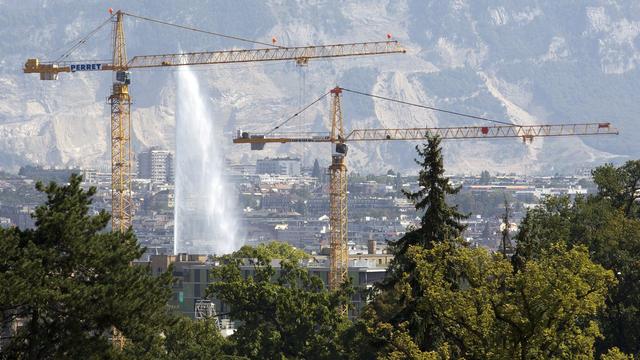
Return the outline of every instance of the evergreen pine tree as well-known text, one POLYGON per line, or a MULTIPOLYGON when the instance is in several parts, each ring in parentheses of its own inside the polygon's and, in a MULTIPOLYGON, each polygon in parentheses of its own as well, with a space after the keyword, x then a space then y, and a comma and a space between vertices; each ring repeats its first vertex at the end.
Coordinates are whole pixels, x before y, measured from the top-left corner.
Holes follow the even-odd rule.
POLYGON ((314 162, 313 169, 311 175, 313 177, 319 179, 321 178, 322 174, 317 157, 314 162))
POLYGON ((419 228, 414 229, 398 240, 390 243, 394 256, 402 258, 410 245, 419 245, 426 248, 430 248, 436 243, 446 242, 459 243, 461 234, 466 227, 459 222, 467 217, 458 211, 457 206, 449 206, 446 201, 447 195, 457 194, 461 188, 452 186, 448 177, 444 177, 444 170, 443 159, 440 145, 441 139, 437 137, 431 137, 422 147, 416 146, 419 158, 414 161, 421 167, 418 178, 419 190, 415 192, 402 190, 403 194, 414 203, 417 211, 424 211, 419 228))
MULTIPOLYGON (((447 205, 446 197, 457 193, 461 188, 452 186, 449 180, 444 174, 443 159, 440 144, 441 140, 437 137, 429 137, 427 143, 416 147, 419 157, 415 161, 421 167, 418 178, 419 190, 415 192, 403 191, 404 195, 414 203, 417 211, 424 211, 420 226, 409 231, 398 240, 389 242, 389 247, 394 257, 389 266, 387 276, 379 286, 381 291, 372 303, 374 311, 381 320, 396 326, 406 323, 406 329, 420 347, 427 348, 436 341, 441 340, 445 335, 439 331, 438 320, 424 317, 416 311, 417 301, 423 291, 420 280, 416 276, 416 263, 410 254, 410 248, 415 247, 430 249, 439 244, 445 244, 452 249, 462 245, 461 235, 466 227, 459 222, 467 216, 458 211, 457 206, 447 205)), ((458 274, 452 269, 448 269, 448 279, 455 287, 458 281, 458 274)))
POLYGON ((501 232, 501 251, 503 256, 507 257, 507 252, 512 249, 511 246, 511 242, 509 234, 511 221, 510 220, 510 209, 509 204, 505 195, 504 203, 504 207, 505 211, 502 218, 502 222, 505 226, 501 232))
POLYGON ((395 184, 395 190, 397 194, 401 194, 402 186, 402 176, 400 172, 398 172, 396 173, 395 184))
POLYGON ((148 348, 160 341, 163 330, 169 320, 166 305, 171 293, 171 271, 155 279, 147 267, 130 265, 144 253, 131 230, 124 233, 104 232, 111 216, 103 210, 96 215, 89 215, 90 200, 97 190, 93 187, 86 191, 81 188, 81 177, 73 175, 68 185, 62 186, 52 183, 46 186, 38 182, 37 189, 47 195, 47 202, 35 210, 36 226, 35 230, 0 229, 0 289, 0 302, 1 328, 6 328, 16 321, 23 324, 1 349, 0 358, 23 358, 38 359, 61 358, 118 358, 123 356, 108 340, 114 327, 127 339, 126 346, 148 348))
POLYGON ((483 170, 480 175, 480 177, 479 184, 484 185, 485 185, 489 184, 491 180, 491 176, 489 172, 487 170, 483 170))

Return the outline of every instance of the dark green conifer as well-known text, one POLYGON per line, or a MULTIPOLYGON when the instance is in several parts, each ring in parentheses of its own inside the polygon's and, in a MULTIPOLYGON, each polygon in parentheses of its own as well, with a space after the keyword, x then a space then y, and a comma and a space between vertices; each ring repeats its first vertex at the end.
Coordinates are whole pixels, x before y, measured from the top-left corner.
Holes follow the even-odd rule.
POLYGON ((68 185, 60 186, 54 183, 47 185, 37 183, 37 189, 47 195, 47 202, 35 210, 36 226, 35 230, 0 229, 0 311, 3 328, 16 320, 24 324, 2 349, 0 357, 38 359, 61 358, 115 358, 123 356, 110 342, 109 337, 113 328, 117 329, 127 338, 127 345, 148 348, 159 341, 164 327, 167 323, 167 302, 170 295, 171 273, 154 279, 147 267, 130 265, 144 253, 131 230, 123 234, 104 231, 111 217, 105 210, 91 216, 89 210, 92 196, 97 192, 93 187, 85 191, 81 187, 81 177, 72 175, 68 185))
MULTIPOLYGON (((444 173, 443 159, 440 145, 441 139, 437 137, 429 137, 427 143, 416 147, 419 157, 415 161, 420 167, 418 182, 420 189, 415 192, 402 191, 406 197, 414 202, 416 210, 423 213, 419 227, 412 229, 399 239, 389 243, 389 247, 394 256, 388 269, 387 277, 379 286, 380 292, 371 304, 380 319, 395 326, 406 325, 406 329, 421 348, 429 348, 428 344, 441 340, 445 335, 439 329, 436 319, 425 317, 416 309, 417 299, 423 291, 420 280, 416 276, 416 262, 409 253, 410 248, 415 246, 425 249, 430 249, 439 244, 445 244, 453 249, 463 244, 461 236, 466 226, 460 223, 466 216, 458 211, 457 206, 447 205, 446 197, 457 193, 461 187, 454 187, 444 173), (397 287, 407 285, 408 289, 402 290, 397 287)), ((457 284, 458 275, 454 269, 448 269, 448 280, 453 284, 457 284)))
POLYGON ((314 162, 313 169, 311 175, 313 177, 319 179, 322 177, 322 173, 317 157, 314 162))
POLYGON ((414 161, 420 166, 418 181, 420 188, 417 192, 402 191, 405 196, 414 203, 417 211, 423 211, 420 227, 408 232, 405 236, 390 244, 393 250, 394 255, 401 258, 410 245, 419 245, 429 249, 434 243, 448 242, 459 243, 465 226, 459 222, 467 217, 459 212, 457 206, 451 206, 447 204, 447 196, 459 193, 460 187, 453 187, 448 178, 444 174, 444 164, 440 145, 441 139, 437 137, 431 137, 422 147, 416 146, 419 158, 414 161))

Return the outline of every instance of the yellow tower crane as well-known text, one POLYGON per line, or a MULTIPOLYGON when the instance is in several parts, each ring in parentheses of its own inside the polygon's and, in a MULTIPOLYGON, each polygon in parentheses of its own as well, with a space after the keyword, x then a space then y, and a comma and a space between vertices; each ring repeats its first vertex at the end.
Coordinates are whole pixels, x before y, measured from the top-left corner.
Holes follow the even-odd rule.
MULTIPOLYGON (((477 116, 460 113, 383 97, 337 87, 315 100, 312 105, 331 93, 331 129, 329 133, 314 133, 277 135, 274 131, 301 113, 299 112, 265 134, 252 134, 244 131, 232 140, 235 144, 250 144, 252 150, 262 150, 267 143, 301 143, 314 142, 335 144, 332 154, 332 162, 329 168, 330 181, 329 185, 330 217, 330 266, 328 280, 329 289, 336 290, 348 275, 347 219, 347 168, 345 164, 348 142, 403 140, 423 140, 433 136, 438 136, 443 139, 476 139, 519 138, 526 142, 530 142, 536 137, 570 136, 579 135, 617 135, 619 131, 608 123, 581 123, 542 125, 518 125, 477 116), (366 129, 354 129, 345 135, 341 105, 341 95, 343 91, 396 102, 465 117, 497 123, 501 125, 428 128, 366 129)), ((301 111, 307 110, 308 106, 301 111)))
POLYGON ((130 77, 130 69, 155 68, 178 66, 224 64, 292 60, 301 65, 306 64, 312 59, 346 57, 400 53, 406 52, 396 41, 367 42, 298 47, 284 47, 245 39, 197 29, 119 11, 114 12, 110 9, 111 17, 76 43, 57 60, 41 62, 38 58, 28 59, 23 69, 24 73, 39 73, 41 80, 57 80, 59 73, 87 71, 113 71, 115 76, 109 101, 111 108, 111 155, 112 177, 112 231, 125 232, 132 224, 133 206, 131 184, 132 157, 131 150, 131 122, 130 117, 131 97, 129 93, 130 77), (127 61, 124 22, 125 15, 131 17, 152 22, 264 46, 264 48, 231 50, 136 56, 127 61), (74 62, 67 59, 72 52, 85 43, 87 39, 110 22, 113 26, 112 33, 112 63, 93 61, 74 62))

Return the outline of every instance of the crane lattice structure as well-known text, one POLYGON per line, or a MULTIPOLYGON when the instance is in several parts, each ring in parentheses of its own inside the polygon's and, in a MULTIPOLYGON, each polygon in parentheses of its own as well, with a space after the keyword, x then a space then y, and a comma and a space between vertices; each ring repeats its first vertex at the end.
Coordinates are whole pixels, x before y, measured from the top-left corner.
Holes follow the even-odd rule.
POLYGON ((114 13, 110 8, 111 17, 75 44, 59 58, 53 61, 42 62, 36 58, 28 59, 23 69, 24 73, 39 73, 41 80, 57 80, 59 73, 70 73, 82 71, 112 71, 115 75, 109 102, 111 109, 111 155, 112 177, 112 231, 124 232, 131 226, 134 210, 131 185, 132 157, 131 148, 131 98, 128 87, 131 83, 130 70, 195 65, 206 65, 276 61, 294 61, 298 64, 305 65, 312 59, 320 59, 401 53, 406 51, 394 40, 299 47, 285 47, 197 29, 119 11, 114 13), (265 46, 265 48, 152 55, 135 56, 127 61, 124 20, 126 16, 207 34, 265 46), (69 55, 109 22, 112 22, 112 62, 86 61, 80 63, 68 60, 69 55))
MULTIPOLYGON (((109 101, 111 111, 112 231, 122 233, 131 227, 134 211, 131 183, 132 160, 131 143, 131 98, 128 87, 131 83, 130 70, 148 68, 157 68, 194 65, 207 65, 292 60, 301 65, 305 65, 312 59, 333 58, 402 53, 406 51, 395 41, 368 42, 299 47, 284 47, 241 38, 183 26, 120 11, 109 10, 112 16, 75 43, 56 60, 42 62, 35 57, 27 60, 23 69, 24 73, 38 73, 41 80, 57 80, 59 73, 70 73, 82 71, 111 71, 115 74, 109 101), (136 18, 161 24, 260 45, 266 48, 169 54, 134 56, 131 60, 127 60, 124 21, 125 16, 136 18), (88 61, 77 62, 68 60, 69 56, 99 30, 110 23, 112 24, 112 62, 88 61)), ((122 349, 125 341, 119 330, 114 328, 111 340, 122 349)))
POLYGON ((206 299, 199 299, 194 302, 194 319, 199 320, 214 319, 216 327, 219 329, 221 328, 221 324, 216 312, 215 305, 212 300, 206 299))
MULTIPOLYGON (((347 222, 347 168, 345 162, 349 142, 407 140, 423 140, 436 136, 445 140, 470 139, 520 138, 525 143, 530 142, 536 137, 548 137, 586 135, 617 135, 619 131, 608 122, 534 125, 515 125, 511 123, 426 106, 364 93, 339 87, 336 87, 310 104, 316 103, 331 93, 331 129, 329 133, 279 134, 274 132, 287 122, 299 115, 301 111, 290 117, 270 131, 264 134, 252 134, 248 132, 241 132, 232 142, 236 144, 250 144, 252 150, 263 150, 266 143, 331 143, 335 145, 332 155, 332 162, 329 168, 330 180, 329 192, 330 210, 330 264, 328 285, 331 290, 337 290, 348 274, 347 222), (471 126, 423 128, 371 129, 354 129, 345 135, 341 105, 341 95, 343 91, 396 102, 474 119, 487 121, 499 124, 488 126, 471 126)), ((301 110, 306 110, 310 105, 301 110)))

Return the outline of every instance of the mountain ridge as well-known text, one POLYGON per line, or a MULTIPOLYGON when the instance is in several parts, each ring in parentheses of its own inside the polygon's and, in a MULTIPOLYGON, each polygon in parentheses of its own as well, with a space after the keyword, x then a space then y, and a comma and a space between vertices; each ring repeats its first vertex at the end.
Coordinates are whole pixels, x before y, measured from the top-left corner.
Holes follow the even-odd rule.
MULTIPOLYGON (((640 108, 633 95, 639 90, 640 5, 630 1, 586 1, 578 4, 547 1, 338 1, 238 1, 230 3, 203 0, 183 6, 175 2, 146 0, 130 4, 124 1, 68 1, 26 0, 18 5, 0 2, 1 34, 8 42, 0 45, 0 78, 0 169, 14 171, 21 165, 104 167, 109 163, 109 115, 106 103, 112 74, 62 74, 57 82, 44 82, 19 71, 26 58, 58 53, 59 48, 103 22, 109 7, 190 26, 265 41, 275 37, 280 45, 295 45, 383 40, 388 32, 408 49, 407 54, 313 62, 304 69, 291 63, 237 64, 194 68, 209 95, 208 103, 225 133, 221 135, 231 162, 250 162, 261 156, 299 155, 308 166, 317 157, 326 164, 329 158, 329 146, 292 144, 267 146, 266 152, 250 152, 247 148, 230 145, 235 129, 266 130, 336 85, 413 102, 524 124, 610 121, 621 129, 618 137, 538 139, 526 147, 516 140, 446 142, 445 163, 451 172, 477 173, 485 169, 495 172, 542 173, 568 172, 610 161, 617 162, 640 156, 640 147, 634 146, 638 131, 634 118, 640 108)), ((176 87, 174 71, 134 71, 131 89, 133 98, 132 115, 133 146, 136 151, 152 146, 174 148, 176 87)), ((346 129, 373 127, 455 126, 482 124, 375 100, 346 95, 343 100, 346 129)), ((129 55, 230 48, 242 45, 223 39, 183 33, 136 20, 127 20, 126 29, 129 55)), ((347 159, 350 170, 366 173, 393 168, 404 172, 413 169, 414 143, 383 142, 352 145, 347 159)), ((290 131, 325 130, 329 127, 328 102, 320 102, 284 130, 290 131)), ((81 58, 109 58, 109 31, 103 31, 77 54, 81 58)))

